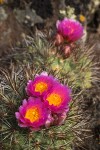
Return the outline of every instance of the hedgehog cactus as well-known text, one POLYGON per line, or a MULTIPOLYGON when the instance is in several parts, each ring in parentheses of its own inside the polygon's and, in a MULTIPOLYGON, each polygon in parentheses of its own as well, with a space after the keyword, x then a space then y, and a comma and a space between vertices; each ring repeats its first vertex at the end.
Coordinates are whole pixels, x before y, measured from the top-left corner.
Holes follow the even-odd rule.
POLYGON ((70 82, 74 82, 75 86, 75 88, 83 88, 81 89, 89 88, 91 87, 92 75, 92 64, 91 59, 89 55, 90 54, 88 49, 86 48, 84 48, 84 50, 81 48, 77 48, 73 50, 76 50, 72 52, 71 56, 66 59, 63 58, 63 56, 59 56, 59 55, 58 53, 57 57, 53 56, 50 57, 49 60, 51 63, 52 61, 51 66, 52 70, 57 71, 55 72, 60 72, 61 76, 66 75, 67 78, 70 78, 70 82))
MULTIPOLYGON (((87 46, 79 45, 83 43, 74 43, 73 45, 69 46, 71 45, 66 46, 67 48, 66 54, 64 48, 66 47, 61 45, 59 46, 55 46, 49 43, 48 42, 45 38, 46 37, 38 37, 34 39, 29 37, 27 39, 28 46, 26 48, 26 52, 23 53, 26 55, 22 55, 23 57, 23 63, 26 64, 29 62, 32 64, 33 63, 37 68, 40 66, 43 68, 51 69, 53 71, 57 73, 59 72, 61 78, 64 76, 66 76, 66 78, 69 78, 69 83, 73 82, 75 88, 83 88, 81 89, 89 88, 91 87, 92 75, 93 77, 92 68, 93 65, 92 60, 92 48, 88 48, 87 46), (74 48, 73 47, 74 44, 74 48), (28 54, 27 52, 28 50, 28 54)), ((21 56, 17 56, 17 60, 21 65, 21 56)))
POLYGON ((2 76, 2 81, 0 86, 1 110, 1 143, 2 149, 6 150, 10 149, 15 150, 13 149, 19 150, 23 149, 28 150, 34 149, 39 150, 56 150, 61 149, 70 150, 73 142, 75 141, 76 135, 79 140, 81 139, 80 134, 80 130, 84 131, 84 127, 85 121, 82 120, 80 112, 78 105, 81 100, 81 95, 84 90, 91 87, 92 75, 92 70, 91 49, 85 48, 80 39, 80 43, 75 41, 78 40, 82 37, 83 33, 83 27, 78 23, 74 21, 68 20, 68 29, 66 32, 66 28, 58 24, 59 29, 57 37, 53 42, 50 41, 51 39, 38 32, 34 38, 28 37, 25 39, 24 46, 24 51, 21 51, 19 56, 18 52, 11 57, 11 59, 16 60, 21 66, 23 63, 23 67, 19 66, 17 71, 13 69, 10 73, 5 70, 1 70, 2 76), (58 38, 62 38, 61 42, 57 42, 58 38), (80 32, 77 31, 79 26, 80 32), (70 94, 72 90, 72 94, 70 94))
MULTIPOLYGON (((34 69, 30 68, 26 66, 26 67, 19 70, 18 71, 13 69, 9 72, 5 71, 6 70, 1 70, 2 76, 2 81, 0 85, 1 113, 0 111, 1 119, 1 146, 3 150, 13 149, 19 150, 23 149, 28 150, 34 149, 45 150, 51 150, 66 149, 70 150, 73 140, 74 140, 75 132, 77 132, 77 126, 80 121, 79 114, 77 114, 77 108, 76 106, 79 98, 77 94, 73 96, 72 101, 69 88, 66 85, 68 79, 64 78, 63 80, 59 78, 59 73, 55 79, 55 74, 49 70, 49 75, 42 73, 40 75, 41 69, 37 72, 36 68, 34 69), (54 91, 54 97, 55 101, 52 101, 53 93, 54 91), (28 100, 21 101, 26 98, 28 100), (33 81, 29 81, 30 78, 33 81), (53 83, 49 82, 49 80, 53 83), (26 92, 25 90, 26 87, 26 92)), ((70 87, 70 89, 74 87, 70 87)))
POLYGON ((53 70, 57 70, 60 71, 62 77, 64 74, 68 75, 69 78, 70 76, 70 81, 75 83, 75 87, 82 88, 82 89, 91 87, 91 82, 92 72, 91 74, 92 62, 90 56, 90 50, 92 49, 89 50, 85 47, 81 39, 84 33, 84 30, 81 24, 77 21, 73 19, 69 19, 65 18, 61 21, 57 21, 57 35, 55 40, 57 45, 58 38, 57 38, 59 33, 59 39, 63 38, 63 40, 59 40, 61 41, 58 45, 57 49, 58 55, 54 56, 55 58, 51 66, 52 66, 53 70))

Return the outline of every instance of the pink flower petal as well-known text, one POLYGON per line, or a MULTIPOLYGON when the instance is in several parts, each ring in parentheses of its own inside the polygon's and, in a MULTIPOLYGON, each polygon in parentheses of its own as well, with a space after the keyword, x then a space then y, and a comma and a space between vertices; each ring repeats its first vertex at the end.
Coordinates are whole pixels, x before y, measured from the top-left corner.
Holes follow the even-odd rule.
POLYGON ((19 112, 15 112, 15 115, 18 120, 20 117, 20 113, 19 112))
POLYGON ((83 28, 81 24, 82 23, 80 23, 77 21, 73 19, 64 18, 62 21, 57 21, 56 25, 57 29, 57 32, 63 36, 68 42, 74 42, 80 39, 83 35, 83 28))

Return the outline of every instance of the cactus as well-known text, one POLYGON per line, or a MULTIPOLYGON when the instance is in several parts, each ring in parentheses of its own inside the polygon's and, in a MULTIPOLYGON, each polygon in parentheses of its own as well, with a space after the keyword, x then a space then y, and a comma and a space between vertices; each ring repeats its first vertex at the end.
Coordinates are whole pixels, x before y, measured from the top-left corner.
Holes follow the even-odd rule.
POLYGON ((79 102, 81 102, 81 98, 82 94, 87 88, 91 88, 93 82, 97 78, 93 78, 93 74, 92 69, 94 64, 92 62, 92 54, 91 56, 92 50, 89 48, 85 48, 81 40, 81 47, 79 42, 75 46, 70 55, 66 58, 63 50, 62 49, 62 45, 56 47, 50 40, 48 37, 39 32, 34 38, 27 37, 22 45, 24 49, 24 52, 21 48, 20 55, 18 52, 13 55, 9 58, 15 61, 20 65, 14 71, 13 67, 11 71, 7 71, 1 68, 1 83, 0 88, 1 110, 0 115, 1 113, 1 143, 2 149, 6 150, 10 149, 15 150, 13 149, 19 150, 23 149, 28 150, 34 149, 43 150, 56 150, 61 149, 70 150, 74 142, 78 141, 82 143, 81 130, 83 134, 86 133, 84 126, 86 127, 87 120, 84 120, 82 116, 83 115, 79 107, 79 102), (15 114, 22 102, 22 99, 27 98, 25 91, 26 84, 28 80, 34 79, 36 74, 41 72, 45 71, 52 75, 59 80, 61 84, 68 85, 72 90, 72 101, 69 107, 70 108, 65 121, 62 125, 58 126, 57 125, 46 128, 45 127, 38 131, 31 131, 26 128, 24 129, 18 126, 18 122, 16 121, 15 114))
POLYGON ((65 77, 70 79, 69 81, 74 83, 75 88, 80 88, 82 89, 91 88, 91 83, 92 85, 93 79, 92 81, 95 72, 92 72, 92 68, 94 67, 92 60, 94 56, 93 55, 93 47, 89 48, 90 47, 84 46, 81 42, 76 44, 74 49, 72 49, 72 53, 71 54, 67 59, 66 56, 62 47, 53 45, 51 41, 50 43, 45 36, 45 35, 40 34, 33 38, 29 37, 26 38, 24 44, 23 43, 23 48, 19 48, 20 51, 16 51, 15 53, 10 56, 9 55, 6 57, 9 57, 4 59, 6 60, 1 60, 1 63, 5 62, 9 62, 9 60, 11 60, 16 64, 26 64, 30 63, 31 64, 35 64, 33 65, 38 67, 37 68, 41 67, 42 69, 46 68, 48 69, 49 68, 53 71, 57 73, 58 73, 59 71, 61 79, 64 75, 65 77), (80 45, 81 43, 81 47, 80 45), (24 52, 23 50, 24 48, 24 52), (23 57, 23 61, 22 59, 23 57))
MULTIPOLYGON (((48 128, 44 128, 38 131, 32 131, 27 128, 23 128, 19 127, 15 117, 15 113, 18 109, 21 104, 23 99, 27 96, 25 92, 25 88, 26 84, 29 79, 33 79, 36 74, 40 72, 41 72, 42 69, 39 70, 35 68, 28 65, 19 69, 19 68, 15 70, 13 67, 10 71, 7 71, 3 69, 1 69, 1 73, 2 81, 0 85, 0 96, 1 102, 0 108, 1 108, 0 112, 1 118, 1 146, 3 150, 13 149, 20 150, 24 150, 22 149, 29 150, 33 149, 44 150, 55 150, 62 149, 70 150, 72 145, 72 143, 75 139, 75 135, 79 133, 79 126, 84 127, 83 124, 83 120, 80 119, 82 114, 77 114, 77 107, 80 95, 81 95, 82 91, 78 92, 78 94, 74 94, 73 84, 69 87, 72 88, 73 92, 73 99, 71 103, 70 104, 70 110, 65 121, 62 125, 58 126, 52 126, 48 128)), ((63 79, 59 79, 59 73, 57 74, 55 73, 51 70, 49 70, 49 73, 52 74, 58 78, 60 82, 67 84, 68 83, 68 79, 64 77, 63 79)), ((46 67, 45 70, 46 72, 46 67)))
MULTIPOLYGON (((88 50, 85 46, 84 49, 80 48, 78 48, 74 49, 72 56, 68 57, 70 58, 65 59, 58 57, 60 56, 56 57, 54 56, 55 58, 52 64, 51 65, 52 69, 58 71, 60 71, 61 76, 66 75, 66 77, 70 78, 70 82, 73 82, 74 83, 76 88, 82 88, 82 89, 86 88, 90 88, 91 86, 92 70, 91 72, 92 68, 92 65, 94 64, 92 64, 89 52, 91 50, 88 50)), ((51 55, 50 60, 52 60, 53 59, 51 55)))
POLYGON ((70 78, 70 83, 73 82, 75 87, 76 88, 80 88, 84 89, 87 88, 91 88, 91 85, 93 81, 92 79, 94 75, 93 71, 92 73, 92 69, 94 66, 92 60, 94 56, 93 55, 93 47, 89 48, 89 47, 83 45, 82 42, 76 44, 74 49, 72 51, 71 55, 67 58, 66 58, 62 47, 60 46, 57 47, 47 40, 47 37, 41 33, 38 33, 40 34, 33 38, 29 37, 28 36, 25 40, 24 47, 24 51, 20 49, 20 54, 17 52, 16 52, 13 57, 12 55, 10 59, 12 59, 19 64, 23 63, 24 64, 30 63, 33 64, 38 67, 40 66, 43 68, 49 68, 53 71, 57 73, 59 72, 61 78, 66 75, 66 78, 70 78), (22 59, 23 57, 23 61, 22 59))

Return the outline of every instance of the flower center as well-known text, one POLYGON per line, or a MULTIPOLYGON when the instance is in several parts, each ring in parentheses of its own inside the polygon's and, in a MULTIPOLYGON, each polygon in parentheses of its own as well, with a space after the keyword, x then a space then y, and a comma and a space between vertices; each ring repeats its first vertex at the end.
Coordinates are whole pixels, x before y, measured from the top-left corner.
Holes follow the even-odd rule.
POLYGON ((46 83, 42 82, 38 83, 35 85, 35 92, 40 92, 41 95, 44 91, 46 91, 48 87, 46 83))
POLYGON ((60 96, 60 95, 53 93, 51 94, 47 97, 47 99, 50 105, 59 106, 61 104, 62 100, 60 96))
POLYGON ((30 122, 34 122, 39 120, 40 117, 39 110, 38 108, 31 108, 27 110, 25 116, 25 118, 30 120, 30 122))

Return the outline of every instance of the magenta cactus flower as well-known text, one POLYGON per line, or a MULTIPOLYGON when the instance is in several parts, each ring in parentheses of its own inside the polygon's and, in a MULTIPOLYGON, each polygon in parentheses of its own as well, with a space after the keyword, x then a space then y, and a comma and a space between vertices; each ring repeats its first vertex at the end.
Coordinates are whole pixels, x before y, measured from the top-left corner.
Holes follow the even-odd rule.
POLYGON ((46 122, 47 119, 50 118, 48 109, 46 109, 45 105, 41 101, 39 98, 34 98, 30 97, 28 100, 27 102, 27 100, 23 100, 23 102, 22 106, 19 107, 19 112, 16 112, 15 115, 18 121, 18 125, 21 127, 28 127, 34 130, 39 130, 41 126, 44 126, 46 122))
POLYGON ((44 97, 44 102, 47 107, 53 112, 56 113, 60 113, 65 109, 68 107, 69 102, 71 99, 71 90, 66 86, 62 85, 58 83, 58 84, 55 85, 50 92, 47 93, 44 97))
POLYGON ((52 76, 47 74, 46 72, 42 72, 40 75, 36 75, 34 80, 29 80, 29 81, 26 88, 26 93, 27 91, 28 96, 33 96, 28 99, 29 100, 24 99, 22 104, 19 108, 19 111, 15 113, 15 115, 18 121, 18 125, 21 127, 26 127, 36 131, 44 127, 48 128, 53 125, 60 125, 65 121, 67 113, 69 110, 69 103, 71 99, 71 90, 66 86, 59 83, 59 81, 52 76))
POLYGON ((45 72, 41 73, 41 74, 36 76, 34 80, 33 82, 33 80, 29 80, 29 82, 27 84, 26 91, 29 96, 39 96, 43 95, 52 88, 55 82, 57 82, 56 78, 55 80, 51 75, 49 75, 45 72))
POLYGON ((74 42, 80 39, 83 35, 83 26, 77 21, 73 19, 72 19, 65 18, 61 21, 58 20, 56 24, 57 28, 57 31, 59 35, 60 33, 63 37, 65 39, 69 42, 74 42))

